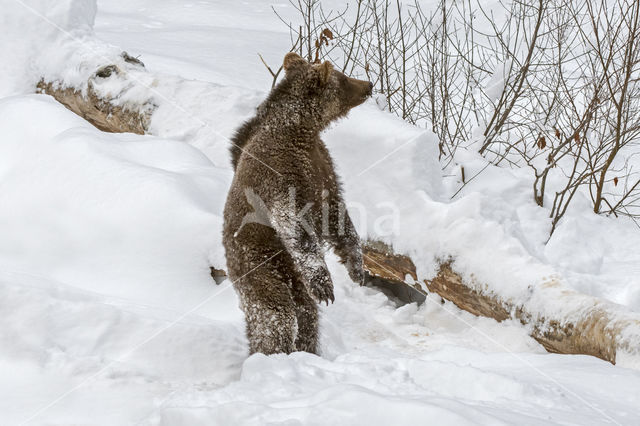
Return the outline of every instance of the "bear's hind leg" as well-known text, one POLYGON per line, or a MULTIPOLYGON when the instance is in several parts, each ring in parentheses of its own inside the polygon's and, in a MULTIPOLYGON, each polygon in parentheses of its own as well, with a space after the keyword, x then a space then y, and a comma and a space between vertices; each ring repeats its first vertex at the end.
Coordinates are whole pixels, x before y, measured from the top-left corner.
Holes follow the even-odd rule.
POLYGON ((297 317, 298 331, 295 343, 296 350, 317 354, 318 346, 318 309, 315 302, 308 293, 303 283, 295 278, 292 283, 292 293, 297 317))
POLYGON ((277 272, 261 267, 235 286, 241 300, 241 307, 245 314, 247 335, 249 343, 250 354, 258 352, 265 354, 284 353, 290 353, 296 350, 295 343, 297 332, 297 324, 296 309, 287 284, 277 272))

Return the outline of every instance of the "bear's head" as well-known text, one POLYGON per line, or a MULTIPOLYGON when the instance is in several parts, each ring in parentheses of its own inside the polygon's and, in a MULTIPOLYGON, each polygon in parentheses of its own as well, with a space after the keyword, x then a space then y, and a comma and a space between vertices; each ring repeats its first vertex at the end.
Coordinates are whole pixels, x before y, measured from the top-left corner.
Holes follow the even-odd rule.
POLYGON ((299 100, 300 108, 307 108, 321 127, 326 126, 332 121, 347 114, 349 110, 363 103, 372 93, 373 84, 369 82, 349 77, 334 69, 331 63, 327 61, 320 64, 311 64, 295 53, 291 52, 285 55, 283 65, 285 73, 284 85, 289 95, 299 100))

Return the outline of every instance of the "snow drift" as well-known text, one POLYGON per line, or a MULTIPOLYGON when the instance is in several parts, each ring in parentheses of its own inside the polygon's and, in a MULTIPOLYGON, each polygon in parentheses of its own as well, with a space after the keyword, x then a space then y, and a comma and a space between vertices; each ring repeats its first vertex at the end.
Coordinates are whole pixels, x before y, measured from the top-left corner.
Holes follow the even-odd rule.
MULTIPOLYGON (((91 33, 96 2, 53 2, 41 0, 6 4, 1 52, 18 52, 16 62, 0 64, 0 201, 0 311, 5 322, 0 330, 1 414, 6 423, 193 424, 338 423, 409 424, 427 418, 441 424, 553 424, 637 423, 639 373, 591 357, 547 355, 518 322, 477 318, 431 296, 423 306, 397 307, 373 289, 353 287, 342 267, 330 261, 336 285, 336 304, 322 308, 322 359, 308 354, 247 357, 242 316, 228 282, 214 285, 207 267, 224 263, 220 241, 221 211, 231 175, 225 139, 264 97, 255 78, 238 88, 237 61, 224 61, 223 54, 261 39, 272 53, 286 50, 288 35, 250 6, 228 0, 190 5, 181 2, 115 1, 97 5, 98 36, 117 41, 121 48, 112 47, 91 33), (83 91, 88 78, 104 63, 118 63, 121 51, 144 45, 143 60, 159 66, 160 72, 133 74, 138 84, 123 88, 123 80, 105 81, 103 93, 118 93, 120 102, 152 102, 156 107, 147 136, 102 133, 46 96, 31 94, 41 77, 83 91), (170 76, 170 72, 193 78, 209 66, 220 78, 216 84, 170 76), (205 58, 188 58, 182 46, 199 46, 198 34, 208 43, 205 58), (202 26, 185 31, 180 25, 196 17, 202 26), (224 34, 237 22, 234 38, 224 34)), ((416 260, 421 278, 433 277, 440 258, 452 256, 457 270, 510 300, 526 302, 529 289, 555 278, 559 295, 572 288, 640 309, 631 243, 635 238, 626 223, 573 213, 545 246, 546 212, 528 199, 529 181, 519 171, 490 168, 451 201, 458 184, 455 177, 441 178, 433 136, 383 112, 371 101, 325 134, 343 179, 352 214, 364 236, 384 240, 416 260), (593 234, 589 244, 581 244, 579 235, 593 234), (599 247, 607 236, 616 240, 599 247)), ((486 165, 475 155, 462 153, 458 160, 471 175, 486 165)), ((555 303, 536 299, 534 307, 550 314, 566 313, 561 298, 555 303)), ((261 67, 248 59, 243 68, 261 67)))

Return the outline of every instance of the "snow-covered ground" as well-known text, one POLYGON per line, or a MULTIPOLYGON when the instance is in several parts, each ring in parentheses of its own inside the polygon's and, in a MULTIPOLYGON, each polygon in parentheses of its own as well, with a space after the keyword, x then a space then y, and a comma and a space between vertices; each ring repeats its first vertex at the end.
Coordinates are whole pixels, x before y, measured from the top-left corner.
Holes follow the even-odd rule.
MULTIPOLYGON (((276 67, 289 45, 289 34, 265 1, 99 0, 93 36, 90 0, 2 0, 0 52, 16 60, 0 62, 0 312, 0 424, 150 424, 154 425, 303 424, 640 424, 640 373, 590 357, 547 354, 520 324, 477 318, 431 296, 423 306, 409 305, 399 308, 374 289, 356 287, 332 257, 330 262, 336 287, 336 304, 322 308, 322 357, 304 353, 248 357, 242 315, 228 280, 217 287, 209 277, 208 264, 223 266, 224 258, 220 242, 221 212, 231 176, 225 140, 262 99, 272 80, 257 56, 258 51, 276 67), (148 83, 160 106, 151 123, 154 136, 102 133, 47 96, 31 94, 40 75, 59 76, 69 82, 81 81, 82 69, 64 69, 67 61, 117 53, 121 48, 142 59, 149 70, 167 75, 148 83), (173 85, 171 74, 197 80, 173 85)), ((640 313, 640 232, 633 223, 592 215, 585 209, 573 209, 548 243, 548 212, 532 204, 527 171, 489 168, 453 199, 449 197, 460 187, 455 177, 441 178, 434 137, 379 110, 371 100, 324 135, 342 175, 353 216, 363 234, 384 239, 416 259, 421 277, 433 275, 438 256, 454 256, 457 269, 516 299, 531 286, 554 278, 568 288, 625 305, 630 310, 640 313)), ((485 166, 477 155, 462 152, 458 159, 470 176, 485 166)), ((285 1, 273 6, 284 16, 293 16, 292 8, 285 1)))

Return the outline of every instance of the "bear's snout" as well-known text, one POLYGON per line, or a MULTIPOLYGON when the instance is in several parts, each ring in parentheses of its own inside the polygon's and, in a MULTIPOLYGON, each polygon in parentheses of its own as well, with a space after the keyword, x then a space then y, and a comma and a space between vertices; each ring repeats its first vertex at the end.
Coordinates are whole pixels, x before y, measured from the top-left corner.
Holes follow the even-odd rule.
POLYGON ((373 85, 371 82, 347 77, 348 85, 348 89, 345 91, 348 93, 347 100, 348 98, 347 105, 350 109, 361 104, 368 98, 372 95, 373 89, 373 85))

